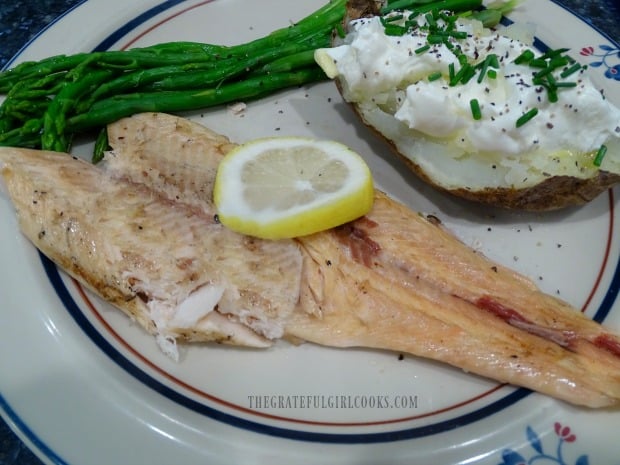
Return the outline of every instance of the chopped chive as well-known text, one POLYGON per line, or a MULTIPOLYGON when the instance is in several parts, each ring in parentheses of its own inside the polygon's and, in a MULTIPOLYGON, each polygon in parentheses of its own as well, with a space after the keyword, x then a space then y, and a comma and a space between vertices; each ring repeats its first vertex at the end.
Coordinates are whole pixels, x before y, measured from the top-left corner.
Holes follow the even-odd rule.
POLYGON ((517 57, 515 58, 514 63, 516 64, 520 64, 527 63, 533 59, 535 55, 533 54, 535 53, 528 49, 523 52, 517 57))
POLYGON ((428 81, 432 82, 433 81, 440 79, 442 77, 442 73, 439 71, 438 71, 431 73, 428 77, 428 81))
POLYGON ((395 22, 403 19, 405 15, 399 14, 391 16, 385 17, 384 17, 381 19, 387 22, 395 22))
POLYGON ((472 66, 468 66, 462 75, 460 81, 462 84, 466 84, 474 77, 476 73, 476 69, 472 66))
POLYGON ((581 65, 579 63, 575 63, 570 67, 562 71, 560 75, 561 78, 565 78, 573 74, 581 69, 581 65))
POLYGON ((569 88, 576 87, 578 83, 574 82, 559 82, 555 84, 557 88, 569 88))
POLYGON ((547 68, 548 64, 546 60, 542 58, 536 58, 538 59, 533 59, 528 62, 529 66, 537 68, 547 68))
POLYGON ((593 161, 593 164, 598 167, 601 165, 602 161, 605 156, 607 151, 607 147, 605 145, 601 145, 601 146, 597 152, 593 161))
POLYGON ((552 73, 553 69, 549 67, 545 68, 540 71, 535 73, 534 76, 534 80, 536 80, 541 81, 543 77, 544 77, 552 73))
POLYGON ((449 35, 448 31, 437 29, 433 29, 432 31, 432 35, 437 36, 444 38, 449 37, 449 35))
POLYGON ((567 48, 561 48, 557 49, 551 49, 544 53, 542 57, 545 59, 557 57, 558 56, 569 51, 571 49, 567 48))
POLYGON ((559 56, 553 58, 549 61, 549 65, 554 68, 556 69, 566 65, 569 64, 569 59, 565 56, 559 56))
POLYGON ((444 40, 443 36, 440 34, 434 33, 428 35, 427 38, 428 43, 433 44, 439 44, 443 42, 444 40))
POLYGON ((431 13, 427 13, 425 16, 426 21, 427 25, 431 28, 433 28, 437 26, 436 20, 435 19, 431 13))
POLYGON ((497 72, 493 69, 489 69, 487 73, 487 76, 491 79, 496 79, 497 77, 497 72))
POLYGON ((448 35, 457 39, 466 39, 468 36, 467 32, 463 31, 448 31, 448 35))
POLYGON ((533 108, 527 112, 517 119, 516 123, 516 127, 518 128, 522 126, 528 122, 532 119, 538 114, 538 110, 537 108, 533 108))
POLYGON ((423 53, 429 50, 432 47, 428 44, 425 45, 418 48, 414 51, 416 55, 422 54, 423 53))
POLYGON ((455 73, 455 67, 454 63, 450 63, 448 67, 449 75, 449 81, 451 81, 454 79, 455 73))
POLYGON ((405 27, 388 23, 384 25, 384 31, 386 35, 391 36, 402 36, 408 31, 405 27))
POLYGON ((409 31, 411 31, 417 28, 418 26, 417 22, 410 20, 406 20, 404 24, 404 27, 409 31))
POLYGON ((477 82, 480 83, 482 82, 487 73, 488 68, 495 62, 497 62, 497 55, 493 54, 489 54, 485 59, 480 65, 481 70, 478 77, 477 82))
POLYGON ((450 86, 454 86, 456 85, 469 75, 471 70, 474 68, 466 62, 453 77, 450 81, 449 84, 450 86))
POLYGON ((481 111, 478 100, 476 99, 471 99, 470 102, 470 106, 472 114, 474 120, 480 120, 482 116, 481 111))
POLYGON ((379 10, 380 14, 385 14, 395 10, 409 10, 421 13, 433 12, 433 10, 437 10, 437 15, 440 10, 449 10, 455 12, 464 12, 481 7, 483 3, 482 0, 440 0, 434 1, 430 0, 396 0, 382 6, 379 10))
POLYGON ((547 90, 547 94, 548 98, 551 103, 555 103, 558 101, 558 97, 557 88, 553 87, 554 88, 548 88, 547 90))

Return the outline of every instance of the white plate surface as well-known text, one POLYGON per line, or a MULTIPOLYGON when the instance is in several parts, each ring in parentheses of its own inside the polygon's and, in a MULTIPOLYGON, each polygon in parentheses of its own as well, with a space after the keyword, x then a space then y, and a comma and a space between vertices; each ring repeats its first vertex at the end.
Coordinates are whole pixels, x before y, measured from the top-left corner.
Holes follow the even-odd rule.
MULTIPOLYGON (((2 298, 0 334, 0 408, 4 417, 45 462, 66 464, 323 463, 330 464, 419 463, 438 464, 469 463, 498 465, 519 463, 616 464, 618 412, 581 410, 528 391, 481 379, 435 363, 397 354, 362 350, 336 350, 307 345, 295 347, 283 343, 263 352, 213 346, 190 347, 177 365, 160 353, 152 339, 117 311, 86 292, 47 261, 19 233, 11 204, 5 197, 0 198, 0 294, 2 298)), ((249 104, 242 117, 222 108, 187 115, 238 142, 261 136, 302 135, 339 140, 362 153, 369 162, 378 186, 417 210, 436 215, 467 244, 534 279, 543 290, 558 296, 620 332, 620 303, 616 299, 620 284, 619 190, 606 192, 586 207, 543 215, 492 211, 437 194, 405 172, 384 146, 362 128, 330 82, 292 90, 249 104)), ((231 44, 252 39, 306 15, 320 6, 322 1, 256 0, 171 1, 162 4, 148 0, 88 0, 52 25, 22 52, 19 61, 104 47, 116 49, 179 40, 231 44)), ((551 1, 529 0, 510 19, 537 23, 537 37, 550 48, 571 47, 573 56, 592 67, 593 78, 611 101, 620 105, 620 81, 614 79, 614 66, 620 67, 618 46, 551 1)), ((92 145, 87 141, 75 147, 75 153, 87 156, 92 145)))

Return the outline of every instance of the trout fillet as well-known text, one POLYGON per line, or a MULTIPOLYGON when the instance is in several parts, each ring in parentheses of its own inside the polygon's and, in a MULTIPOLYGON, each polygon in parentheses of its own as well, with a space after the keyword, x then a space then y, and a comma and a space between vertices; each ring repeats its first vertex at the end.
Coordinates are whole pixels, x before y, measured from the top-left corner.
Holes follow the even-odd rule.
POLYGON ((290 241, 263 241, 232 233, 217 223, 211 192, 217 165, 225 152, 234 146, 229 140, 191 121, 164 114, 146 113, 123 119, 107 128, 112 149, 98 167, 65 155, 19 149, 0 149, 2 172, 25 235, 43 252, 62 267, 165 341, 163 348, 169 350, 174 340, 222 340, 237 344, 264 348, 279 337, 337 347, 362 347, 388 349, 437 360, 498 381, 523 386, 575 404, 598 408, 620 403, 620 338, 561 300, 541 292, 529 279, 491 261, 462 243, 434 219, 425 218, 377 191, 373 210, 363 218, 331 230, 290 241))
MULTIPOLYGON (((223 137, 194 127, 186 120, 160 130, 157 146, 177 160, 178 166, 167 165, 167 175, 153 174, 155 179, 180 178, 178 189, 163 193, 147 185, 64 154, 5 148, 0 150, 0 164, 7 189, 16 209, 21 230, 34 245, 69 274, 123 311, 156 336, 163 351, 174 358, 178 358, 176 340, 211 341, 255 347, 268 347, 273 339, 282 337, 286 317, 295 310, 299 293, 302 259, 298 245, 294 241, 268 242, 235 233, 220 225, 211 204, 197 207, 203 187, 210 194, 209 185, 190 184, 193 178, 198 183, 213 176, 212 170, 227 144, 223 137), (179 139, 185 126, 200 136, 194 141, 184 136, 184 142, 179 139), (178 202, 182 191, 191 193, 178 202), (201 157, 212 162, 195 163, 201 157)), ((148 168, 143 168, 138 176, 149 176, 148 168)))

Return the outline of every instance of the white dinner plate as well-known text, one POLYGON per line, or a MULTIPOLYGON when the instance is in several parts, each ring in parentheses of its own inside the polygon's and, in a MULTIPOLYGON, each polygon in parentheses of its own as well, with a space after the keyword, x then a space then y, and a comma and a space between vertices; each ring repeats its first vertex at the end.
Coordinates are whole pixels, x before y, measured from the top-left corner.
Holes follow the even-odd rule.
MULTIPOLYGON (((2 298, 0 333, 0 408, 5 419, 45 462, 63 464, 216 464, 233 463, 414 464, 486 464, 547 463, 579 465, 617 463, 619 412, 583 410, 520 388, 497 384, 440 364, 393 353, 367 350, 340 350, 282 343, 264 352, 208 345, 185 348, 179 363, 172 362, 158 350, 154 340, 120 313, 84 290, 44 258, 19 232, 11 203, 0 197, 0 294, 2 298)), ((359 124, 329 81, 304 88, 288 90, 248 105, 241 115, 223 107, 187 115, 238 142, 265 135, 302 135, 339 140, 366 156, 378 186, 416 210, 436 215, 467 244, 533 279, 545 291, 563 298, 593 318, 620 332, 620 236, 619 189, 608 191, 586 206, 548 214, 509 213, 476 206, 435 192, 407 173, 385 146, 359 124)), ((16 61, 97 49, 115 49, 182 40, 229 44, 250 40, 305 16, 322 4, 321 0, 174 0, 161 3, 151 0, 88 0, 58 20, 25 48, 16 61)), ((536 23, 539 47, 570 47, 575 58, 591 67, 592 78, 614 104, 620 104, 619 46, 552 1, 529 0, 510 16, 511 20, 536 23)), ((75 154, 88 156, 92 144, 86 140, 75 146, 75 154)))

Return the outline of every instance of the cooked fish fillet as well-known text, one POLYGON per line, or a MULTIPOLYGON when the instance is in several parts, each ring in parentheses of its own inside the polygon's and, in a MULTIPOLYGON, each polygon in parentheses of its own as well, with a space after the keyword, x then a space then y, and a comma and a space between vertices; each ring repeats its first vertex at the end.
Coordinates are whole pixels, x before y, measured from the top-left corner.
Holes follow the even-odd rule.
MULTIPOLYGON (((245 270, 243 261, 252 262, 254 249, 273 253, 262 262, 253 262, 256 270, 264 270, 256 279, 269 281, 267 309, 253 311, 262 316, 262 325, 252 325, 252 318, 242 319, 235 310, 221 314, 220 303, 206 315, 224 317, 238 332, 235 342, 250 345, 251 334, 260 342, 269 342, 259 328, 276 326, 284 337, 337 347, 363 347, 389 349, 434 359, 498 381, 524 386, 575 404, 597 407, 616 405, 620 399, 620 339, 604 326, 592 321, 563 301, 540 292, 530 280, 485 258, 459 241, 434 220, 423 217, 377 191, 373 210, 365 217, 338 228, 292 241, 260 241, 221 232, 225 228, 213 221, 214 211, 210 196, 215 171, 222 154, 233 146, 228 140, 196 124, 165 114, 140 114, 109 126, 109 140, 113 148, 100 169, 63 155, 54 155, 51 164, 74 165, 106 180, 101 191, 118 189, 131 199, 141 198, 144 205, 156 202, 163 204, 158 214, 162 224, 173 223, 183 230, 200 218, 203 235, 217 233, 218 241, 206 240, 201 251, 211 259, 216 256, 245 270), (253 243, 250 251, 234 246, 232 254, 243 253, 242 257, 229 258, 229 242, 244 239, 253 243), (279 311, 270 311, 281 292, 286 298, 279 311), (184 211, 178 218, 171 212, 184 211), (122 186, 112 189, 107 183, 122 186), (247 333, 239 334, 245 324, 247 333)), ((59 190, 59 197, 81 183, 91 184, 83 178, 58 181, 62 168, 57 168, 52 179, 42 179, 38 166, 53 155, 10 149, 0 149, 0 162, 9 187, 32 177, 27 188, 10 190, 19 216, 32 218, 19 221, 27 236, 44 252, 79 277, 65 244, 53 246, 37 236, 58 218, 30 206, 35 191, 59 190)), ((98 221, 96 233, 112 236, 126 233, 138 204, 130 200, 123 225, 98 221)), ((173 247, 184 249, 196 236, 175 233, 157 242, 174 241, 173 247)), ((124 304, 117 296, 131 295, 111 281, 107 297, 115 304, 124 304)), ((89 242, 91 232, 77 231, 63 242, 89 242)), ((103 263, 97 271, 91 270, 91 282, 108 275, 109 264, 103 263)), ((151 289, 175 289, 177 281, 156 281, 151 289)), ((84 204, 73 195, 66 201, 82 211, 84 204)), ((106 200, 88 207, 115 210, 106 200)), ((123 204, 122 196, 106 194, 105 198, 123 204)), ((145 302, 134 312, 149 315, 145 302)), ((132 301, 143 301, 135 293, 132 301)), ((251 277, 241 281, 252 284, 251 277)), ((161 266, 173 267, 168 261, 161 266)), ((220 336, 229 332, 219 329, 220 336)))
MULTIPOLYGON (((108 127, 108 140, 114 150, 107 153, 101 168, 112 177, 144 185, 176 204, 191 205, 212 221, 217 221, 212 195, 217 166, 223 155, 234 146, 227 138, 189 120, 158 113, 149 113, 133 118, 126 118, 108 127)), ((213 232, 206 231, 202 241, 204 258, 218 268, 234 287, 218 302, 218 312, 233 316, 258 333, 272 339, 282 337, 283 323, 298 301, 301 275, 302 257, 296 242, 291 240, 264 241, 241 235, 216 224, 213 232)))
POLYGON ((529 280, 491 261, 463 244, 440 225, 416 214, 377 191, 374 209, 366 217, 334 230, 298 239, 304 251, 305 261, 300 304, 303 311, 295 312, 287 325, 286 333, 322 345, 345 347, 371 347, 398 351, 434 359, 492 379, 526 387, 573 403, 599 407, 617 404, 620 398, 620 340, 609 331, 560 300, 542 293, 529 280))
POLYGON ((231 232, 216 221, 214 212, 177 201, 173 202, 145 185, 117 178, 90 163, 59 153, 3 148, 0 153, 3 177, 16 209, 21 230, 41 251, 74 277, 129 314, 148 330, 157 335, 162 349, 173 357, 177 357, 176 338, 191 341, 215 341, 258 347, 270 346, 271 340, 282 336, 285 319, 293 311, 298 300, 302 259, 298 246, 293 241, 263 242, 231 232))
POLYGON ((199 207, 209 214, 216 214, 212 196, 217 168, 222 156, 234 146, 227 137, 216 133, 192 121, 160 113, 148 113, 132 118, 126 118, 108 126, 108 139, 113 150, 106 153, 102 166, 105 171, 116 178, 122 178, 146 185, 161 193, 171 200, 181 200, 185 203, 199 207))

